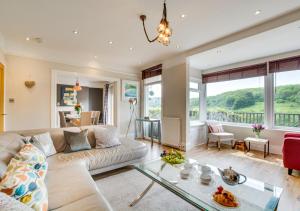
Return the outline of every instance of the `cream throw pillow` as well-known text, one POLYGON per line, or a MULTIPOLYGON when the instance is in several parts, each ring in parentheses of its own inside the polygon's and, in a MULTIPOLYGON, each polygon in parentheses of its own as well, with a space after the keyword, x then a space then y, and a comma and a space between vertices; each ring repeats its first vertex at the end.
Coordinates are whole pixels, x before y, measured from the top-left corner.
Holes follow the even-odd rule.
POLYGON ((117 128, 113 127, 95 127, 94 130, 94 132, 96 140, 96 148, 106 148, 116 146, 121 144, 119 140, 118 135, 117 128))
POLYGON ((54 147, 52 139, 49 132, 45 133, 32 136, 31 140, 30 142, 45 153, 46 156, 48 157, 57 153, 55 147, 54 147))

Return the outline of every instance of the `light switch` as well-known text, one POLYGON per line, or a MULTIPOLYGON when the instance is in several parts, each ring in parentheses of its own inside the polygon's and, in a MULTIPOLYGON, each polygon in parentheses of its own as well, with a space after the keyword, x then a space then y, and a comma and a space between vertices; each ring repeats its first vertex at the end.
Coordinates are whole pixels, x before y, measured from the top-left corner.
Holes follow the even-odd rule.
POLYGON ((13 98, 9 98, 9 103, 15 103, 15 99, 13 98))

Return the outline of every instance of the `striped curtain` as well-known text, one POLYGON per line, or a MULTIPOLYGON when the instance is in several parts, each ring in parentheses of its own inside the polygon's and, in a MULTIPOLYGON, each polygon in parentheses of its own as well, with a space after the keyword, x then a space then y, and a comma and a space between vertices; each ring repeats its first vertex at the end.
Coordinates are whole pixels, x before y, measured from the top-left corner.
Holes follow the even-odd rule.
POLYGON ((110 84, 105 84, 104 89, 104 102, 103 117, 103 124, 106 125, 108 121, 108 97, 110 84))

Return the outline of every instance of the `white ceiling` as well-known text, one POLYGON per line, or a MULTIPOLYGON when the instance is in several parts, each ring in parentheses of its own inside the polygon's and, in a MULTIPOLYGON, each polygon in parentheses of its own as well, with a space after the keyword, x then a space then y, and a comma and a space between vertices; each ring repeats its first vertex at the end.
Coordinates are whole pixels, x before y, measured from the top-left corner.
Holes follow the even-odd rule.
POLYGON ((261 58, 283 53, 294 51, 300 49, 300 21, 298 21, 293 23, 282 26, 244 39, 207 51, 190 57, 190 65, 195 68, 205 70, 227 65, 250 60, 261 58))
POLYGON ((208 42, 257 24, 275 17, 300 7, 300 0, 191 0, 187 1, 179 0, 171 0, 167 1, 169 19, 173 32, 170 46, 166 47, 157 43, 151 44, 147 43, 139 17, 140 13, 145 13, 147 17, 146 25, 151 35, 155 36, 155 29, 161 17, 162 9, 162 0, 70 0, 22 0, 0 0, 0 30, 5 39, 5 53, 27 56, 70 64, 100 68, 107 68, 125 71, 135 71, 148 64, 169 58, 190 49, 204 44, 208 42), (43 43, 39 44, 25 40, 26 37, 42 37, 43 43), (259 15, 253 15, 257 9, 263 12, 259 15), (71 32, 76 29, 80 32, 77 36, 71 32), (186 18, 182 19, 180 14, 186 14, 186 18), (113 45, 108 44, 109 40, 113 41, 113 45), (181 45, 178 50, 175 45, 181 45), (133 51, 128 50, 133 46, 133 51))

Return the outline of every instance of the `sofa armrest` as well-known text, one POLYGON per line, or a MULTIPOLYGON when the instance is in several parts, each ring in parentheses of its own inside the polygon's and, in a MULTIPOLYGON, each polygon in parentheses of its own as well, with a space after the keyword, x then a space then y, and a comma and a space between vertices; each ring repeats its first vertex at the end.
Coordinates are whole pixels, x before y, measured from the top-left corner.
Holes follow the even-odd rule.
POLYGON ((300 138, 300 133, 295 133, 289 132, 284 134, 284 138, 293 137, 300 138))
POLYGON ((283 152, 284 153, 294 151, 300 152, 300 138, 288 137, 284 139, 283 152))

